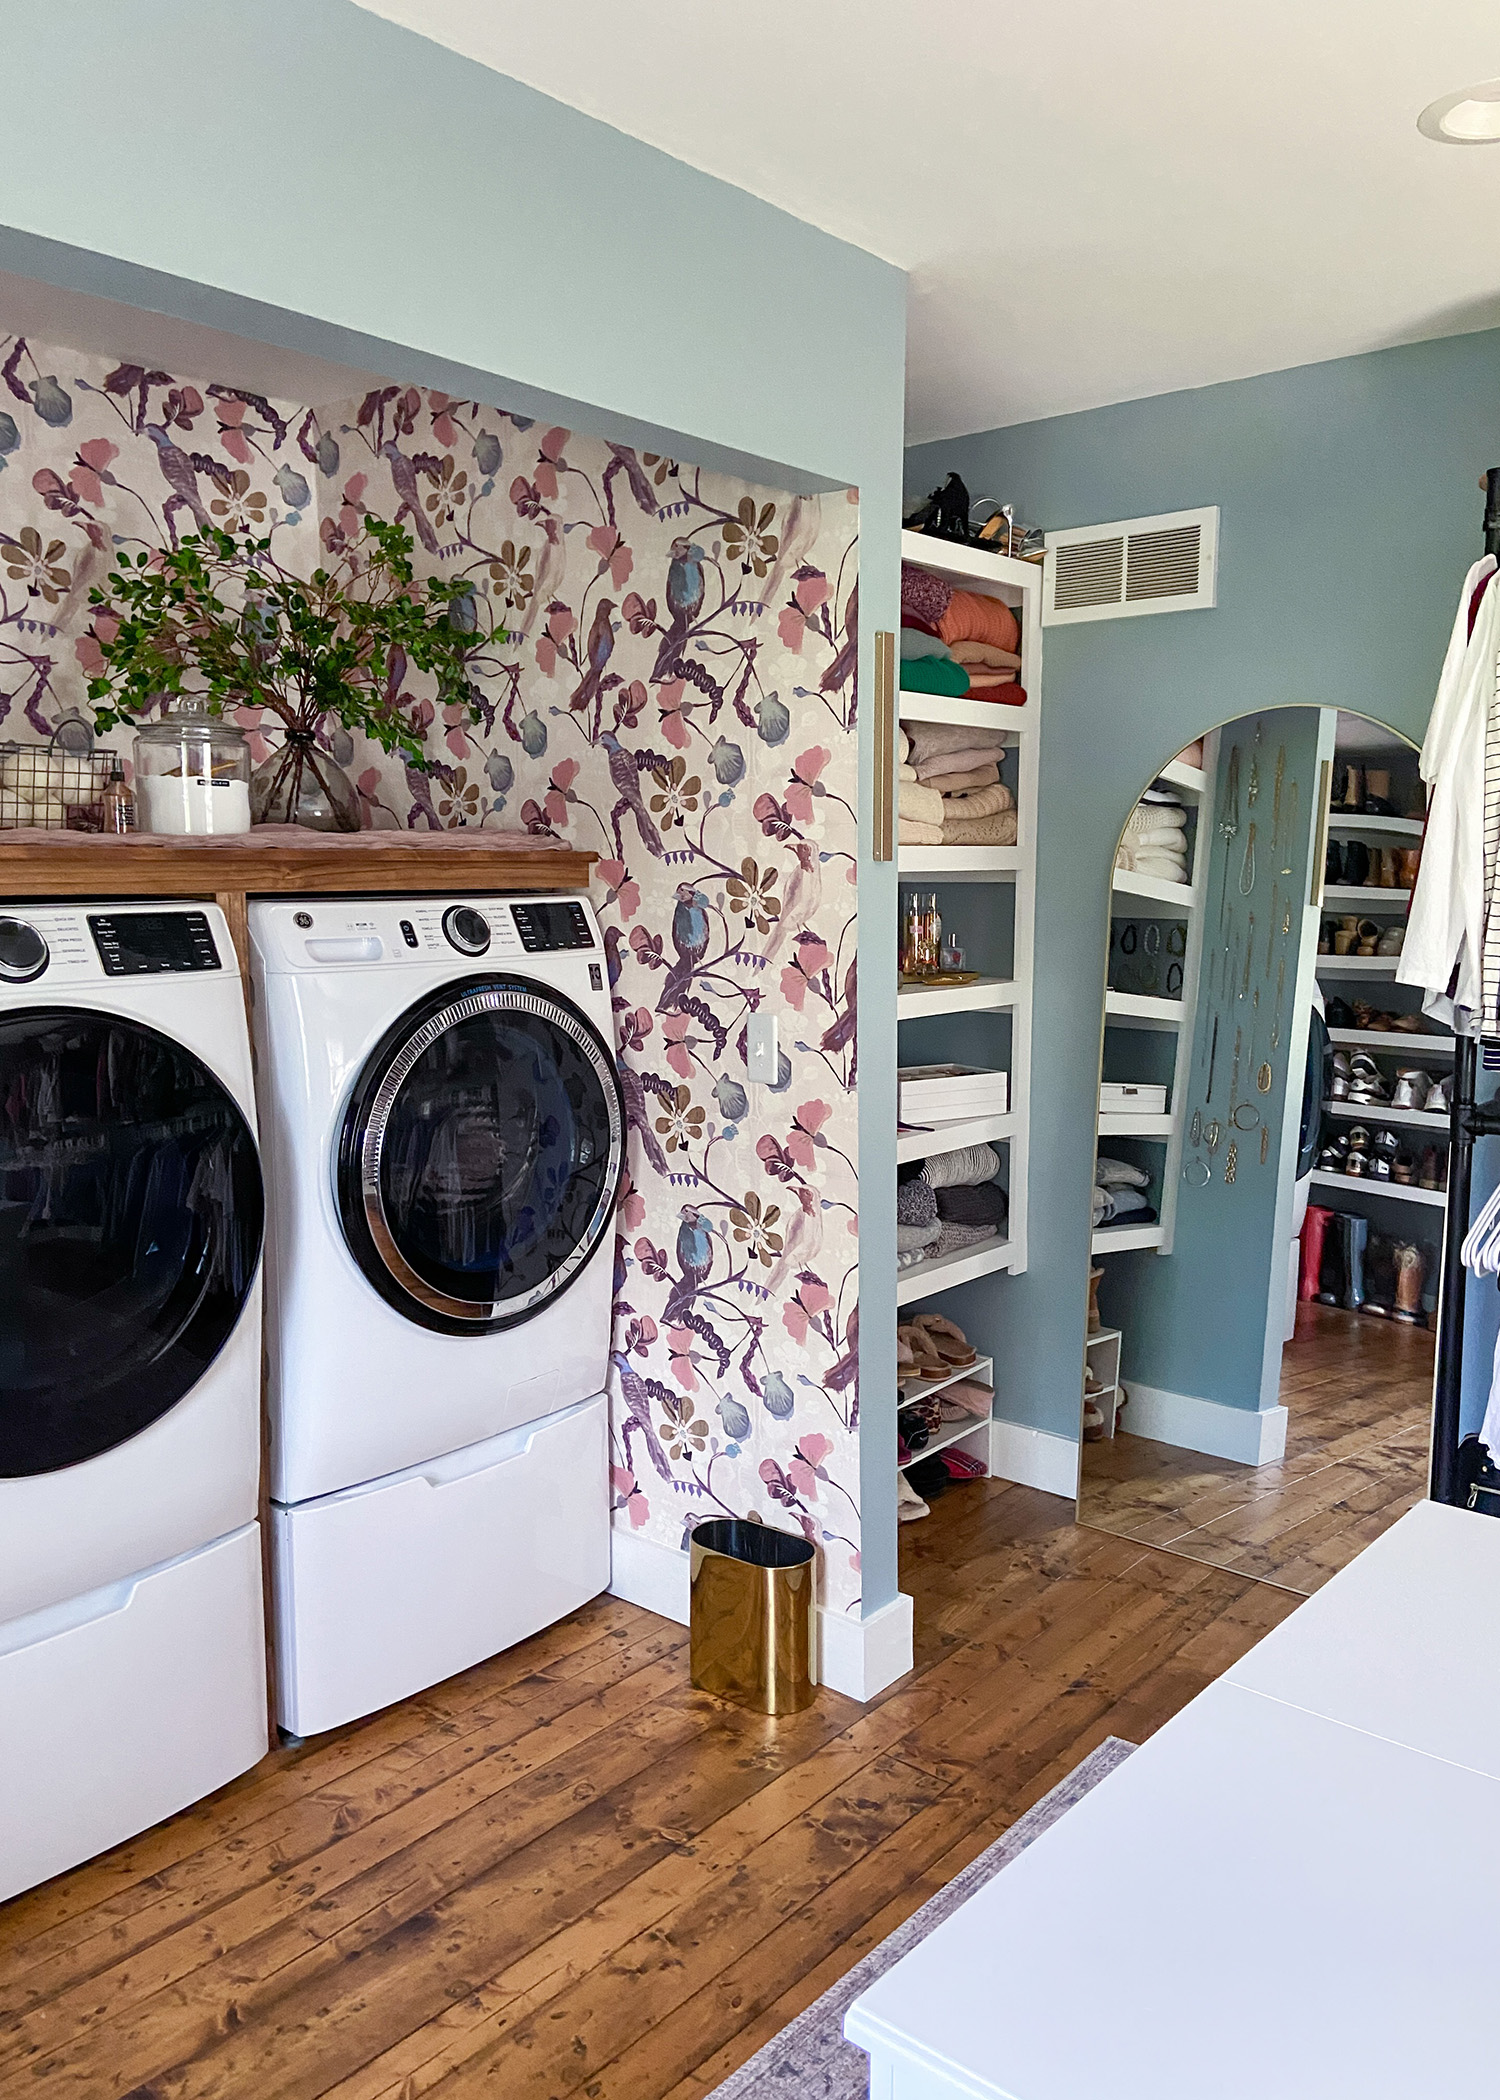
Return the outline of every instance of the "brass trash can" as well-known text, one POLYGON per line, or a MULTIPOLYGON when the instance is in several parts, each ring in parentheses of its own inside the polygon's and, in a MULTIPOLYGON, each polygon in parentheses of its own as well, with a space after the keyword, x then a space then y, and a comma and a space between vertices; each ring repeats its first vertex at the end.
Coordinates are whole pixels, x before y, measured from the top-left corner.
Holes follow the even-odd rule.
POLYGON ((773 1716, 796 1712, 811 1705, 816 1695, 811 1673, 815 1548, 804 1538, 753 1521, 714 1518, 695 1525, 690 1541, 690 1637, 692 1686, 773 1716))

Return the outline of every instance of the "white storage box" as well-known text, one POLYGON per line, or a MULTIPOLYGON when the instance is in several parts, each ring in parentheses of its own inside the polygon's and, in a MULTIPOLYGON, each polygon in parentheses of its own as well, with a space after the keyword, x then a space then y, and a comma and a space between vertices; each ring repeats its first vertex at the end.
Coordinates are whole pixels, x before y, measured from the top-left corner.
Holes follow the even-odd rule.
POLYGON ((0 1626, 0 1902, 134 1836, 227 1784, 266 1754, 268 1730, 259 1525, 253 1522, 211 1544, 89 1594, 0 1626))
POLYGON ((550 1625, 604 1590, 611 1579, 606 1401, 602 1394, 534 1423, 363 1485, 290 1506, 274 1505, 279 1720, 295 1736, 315 1734, 377 1710, 461 1671, 550 1625))
POLYGON ((1165 1114, 1167 1107, 1167 1089, 1165 1085, 1122 1083, 1100 1083, 1100 1112, 1110 1114, 1126 1113, 1165 1114))
POLYGON ((898 1117, 901 1122, 921 1125, 975 1116, 1007 1114, 1009 1109, 1009 1073, 954 1064, 938 1064, 903 1068, 898 1071, 898 1117))

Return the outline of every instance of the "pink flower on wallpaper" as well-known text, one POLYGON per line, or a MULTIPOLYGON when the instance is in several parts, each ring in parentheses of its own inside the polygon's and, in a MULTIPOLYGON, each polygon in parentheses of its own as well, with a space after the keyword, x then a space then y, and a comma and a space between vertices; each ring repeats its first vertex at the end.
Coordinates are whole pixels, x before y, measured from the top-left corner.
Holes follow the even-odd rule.
POLYGON ((629 578, 634 567, 634 558, 622 535, 613 527, 601 525, 588 534, 588 545, 600 558, 601 571, 607 567, 614 587, 620 590, 629 578))
POLYGON ((568 821, 568 807, 576 798, 570 791, 579 769, 577 761, 568 759, 559 763, 553 770, 548 791, 545 796, 543 807, 549 823, 555 828, 565 827, 568 821))
POLYGON ((671 1374, 685 1393, 696 1393, 700 1388, 691 1353, 694 1336, 690 1329, 674 1327, 668 1330, 669 1366, 671 1374))
POLYGON ((103 674, 104 660, 98 641, 91 632, 75 638, 74 647, 75 656, 86 677, 91 680, 103 674))
POLYGON ((576 628, 576 619, 569 606, 555 600, 548 609, 545 631, 538 639, 536 646, 537 663, 544 676, 550 676, 556 667, 559 655, 576 628))
POLYGON ((812 1324, 831 1305, 831 1295, 825 1283, 811 1271, 805 1271, 799 1276, 797 1294, 783 1306, 783 1324, 795 1342, 804 1342, 812 1324))
POLYGON ((685 1046, 690 1025, 690 1017, 680 1014, 663 1016, 663 1035, 667 1046, 667 1063, 678 1076, 689 1080, 693 1075, 693 1059, 685 1046))
POLYGON ((119 455, 119 447, 106 438, 96 438, 81 445, 69 480, 75 494, 82 500, 97 506, 103 502, 104 492, 101 477, 119 455))
POLYGON ((550 462, 557 462, 561 460, 571 432, 559 426, 551 428, 541 439, 539 448, 542 458, 550 462))
POLYGON ((656 626, 656 599, 644 600, 639 592, 632 591, 624 598, 621 608, 622 616, 633 635, 643 635, 654 631, 656 626))
POLYGON ((805 615, 794 605, 782 610, 778 618, 778 636, 784 646, 789 650, 800 653, 806 629, 805 615))
POLYGON ((454 404, 446 394, 431 390, 428 395, 428 404, 432 417, 432 433, 437 442, 446 448, 456 447, 459 441, 459 432, 449 412, 454 404))
POLYGON ((553 428, 541 440, 541 459, 534 473, 534 486, 539 495, 547 501, 556 500, 559 490, 558 464, 564 464, 562 456, 569 434, 565 429, 553 428))
POLYGON ((627 876, 625 862, 618 860, 601 860, 595 863, 595 878, 605 886, 605 906, 618 905, 621 920, 627 924, 641 906, 640 884, 627 876))
POLYGON ((793 762, 792 777, 786 792, 786 807, 800 823, 809 824, 813 817, 813 791, 821 774, 830 762, 831 752, 824 747, 815 746, 799 755, 793 762))
POLYGON ((628 1169, 623 1179, 617 1210, 623 1228, 629 1232, 636 1231, 644 1221, 646 1214, 645 1199, 632 1181, 628 1169))
POLYGON ((830 1105, 818 1099, 804 1104, 795 1111, 794 1124, 786 1142, 786 1151, 795 1162, 807 1172, 815 1167, 816 1137, 832 1113, 830 1105))
POLYGON ((819 936, 804 934, 798 939, 794 962, 781 971, 781 984, 783 995, 799 1012, 803 1010, 805 998, 810 985, 832 962, 831 953, 819 936))
POLYGON ((677 679, 662 685, 657 694, 662 733, 666 741, 679 751, 687 749, 691 741, 691 730, 684 710, 685 680, 677 679))
POLYGON ((610 1470, 615 1499, 612 1507, 625 1510, 632 1529, 640 1529, 649 1519, 649 1502, 637 1485, 633 1472, 625 1466, 612 1465, 610 1470))
POLYGON ((240 428, 246 411, 246 404, 241 400, 229 398, 217 400, 215 405, 219 424, 219 441, 225 451, 240 464, 249 465, 255 456, 250 445, 240 428))
POLYGON ((818 1479, 828 1477, 823 1471, 824 1462, 835 1448, 832 1439, 820 1433, 810 1431, 799 1439, 795 1454, 787 1469, 787 1478, 796 1490, 808 1501, 816 1499, 818 1479))
POLYGON ((793 594, 797 604, 806 615, 812 616, 830 597, 830 585, 827 577, 822 571, 805 565, 797 573, 793 594))
POLYGON ((626 1052, 640 1050, 654 1028, 654 1017, 649 1009, 642 1005, 632 1009, 627 1007, 619 1014, 618 1027, 621 1050, 626 1052))

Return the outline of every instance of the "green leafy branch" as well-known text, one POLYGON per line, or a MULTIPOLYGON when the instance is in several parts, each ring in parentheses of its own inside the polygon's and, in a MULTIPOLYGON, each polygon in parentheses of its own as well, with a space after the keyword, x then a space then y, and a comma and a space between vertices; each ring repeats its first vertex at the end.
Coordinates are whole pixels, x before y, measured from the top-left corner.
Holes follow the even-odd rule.
POLYGON ((104 668, 87 686, 99 732, 133 724, 165 695, 190 694, 205 701, 212 715, 242 707, 266 709, 294 736, 310 736, 328 716, 422 772, 432 767, 424 751, 425 721, 403 688, 410 669, 433 676, 438 707, 460 707, 471 722, 482 718, 468 666, 478 651, 508 639, 504 629, 483 626, 481 602, 469 580, 415 579, 411 537, 398 525, 367 515, 362 530, 332 566, 301 577, 273 557, 270 541, 215 530, 185 539, 174 549, 124 556, 104 588, 91 590, 92 632, 104 668))

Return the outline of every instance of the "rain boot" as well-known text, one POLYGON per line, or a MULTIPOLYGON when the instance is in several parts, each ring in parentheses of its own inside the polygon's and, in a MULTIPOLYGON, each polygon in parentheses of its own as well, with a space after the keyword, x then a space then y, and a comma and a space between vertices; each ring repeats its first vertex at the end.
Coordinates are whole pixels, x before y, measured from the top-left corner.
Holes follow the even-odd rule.
POLYGON ((1422 1249, 1415 1244, 1405 1243, 1395 1248, 1396 1291, 1393 1318, 1406 1324, 1426 1326, 1427 1322, 1422 1303, 1422 1293, 1427 1261, 1422 1249))
POLYGON ((1325 1238, 1331 1211, 1320 1206, 1308 1205, 1300 1237, 1300 1258, 1298 1296, 1300 1301, 1308 1302, 1317 1300, 1325 1238))
POLYGON ((1384 1318, 1390 1317, 1396 1299, 1397 1251, 1396 1243, 1385 1235, 1370 1232, 1366 1245, 1363 1264, 1364 1313, 1384 1318))
POLYGON ((1319 1273, 1318 1303, 1336 1307, 1342 1303, 1346 1285, 1347 1265, 1342 1226, 1347 1214, 1330 1210, 1322 1240, 1319 1273))
POLYGON ((1365 1296, 1363 1268, 1368 1238, 1368 1219, 1351 1214, 1341 1214, 1341 1238, 1344 1242, 1345 1286, 1342 1304, 1345 1310, 1358 1311, 1363 1307, 1365 1296))

